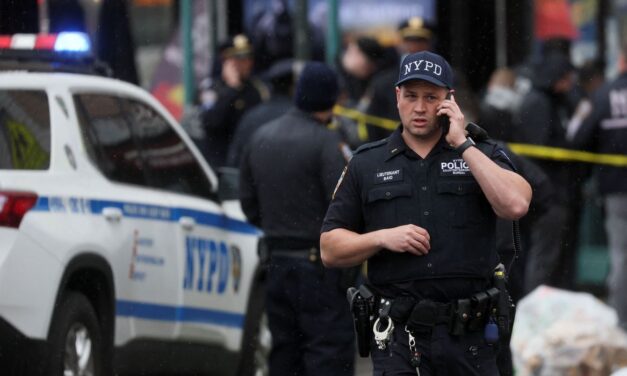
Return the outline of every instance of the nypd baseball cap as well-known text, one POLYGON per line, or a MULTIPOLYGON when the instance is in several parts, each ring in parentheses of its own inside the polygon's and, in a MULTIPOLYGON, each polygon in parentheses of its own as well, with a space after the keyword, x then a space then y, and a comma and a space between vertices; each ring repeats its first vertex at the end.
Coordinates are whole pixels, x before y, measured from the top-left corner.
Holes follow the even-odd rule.
POLYGON ((453 74, 452 69, 447 61, 439 55, 428 51, 422 51, 408 55, 404 57, 400 66, 399 77, 396 86, 400 86, 405 83, 412 80, 422 80, 427 81, 438 86, 445 87, 451 89, 453 85, 453 74))

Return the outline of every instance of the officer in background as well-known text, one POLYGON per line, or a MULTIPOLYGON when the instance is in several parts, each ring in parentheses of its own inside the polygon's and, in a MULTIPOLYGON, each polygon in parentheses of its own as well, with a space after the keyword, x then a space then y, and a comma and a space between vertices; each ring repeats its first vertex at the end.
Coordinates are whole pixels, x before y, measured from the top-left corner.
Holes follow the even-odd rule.
MULTIPOLYGON (((627 294, 623 291, 627 284, 627 227, 627 168, 623 166, 599 165, 595 167, 599 193, 604 197, 605 219, 605 227, 608 239, 610 258, 610 273, 608 279, 609 302, 616 309, 621 327, 627 330, 627 294)), ((604 154, 627 155, 627 44, 623 44, 622 51, 619 62, 620 75, 614 80, 601 87, 592 98, 592 112, 583 122, 572 138, 571 142, 574 148, 586 148, 604 154)))
POLYGON ((410 54, 422 51, 430 51, 433 47, 433 32, 431 27, 420 17, 412 17, 399 24, 398 31, 401 40, 399 46, 399 50, 402 55, 410 54))
POLYGON ((380 309, 374 311, 380 320, 372 330, 379 333, 371 345, 371 356, 375 373, 438 375, 498 375, 494 346, 487 346, 484 331, 492 319, 489 307, 493 297, 492 280, 498 260, 495 244, 495 223, 497 216, 513 220, 526 215, 531 197, 530 185, 514 171, 508 156, 495 143, 475 142, 466 136, 464 116, 452 95, 446 99, 452 88, 452 69, 446 60, 437 54, 425 51, 406 56, 402 63, 396 90, 401 125, 389 138, 365 145, 358 149, 340 179, 323 224, 320 241, 323 264, 330 267, 348 267, 368 260, 369 287, 380 309))
POLYGON ((262 75, 270 85, 271 93, 270 98, 266 101, 258 104, 245 113, 238 124, 228 151, 227 158, 227 165, 231 167, 238 167, 240 162, 242 152, 245 147, 256 130, 266 123, 277 118, 285 113, 292 105, 293 89, 295 85, 295 80, 300 65, 291 59, 285 59, 274 63, 268 71, 262 75))
POLYGON ((267 277, 266 306, 269 326, 272 336, 272 350, 270 356, 270 375, 353 375, 355 349, 351 318, 345 299, 346 285, 341 285, 343 274, 340 269, 326 269, 321 265, 319 249, 319 231, 336 182, 346 162, 343 152, 345 148, 337 133, 327 129, 339 91, 336 73, 324 63, 310 62, 303 69, 296 86, 294 100, 296 106, 283 115, 260 128, 254 135, 244 151, 240 166, 240 196, 242 208, 249 221, 263 229, 270 254, 267 277))
POLYGON ((241 116, 249 109, 269 97, 269 90, 262 82, 252 77, 254 63, 251 44, 245 35, 239 34, 223 44, 219 47, 220 71, 217 78, 204 83, 205 89, 201 92, 202 122, 205 133, 204 155, 214 169, 225 165, 228 149, 241 116))

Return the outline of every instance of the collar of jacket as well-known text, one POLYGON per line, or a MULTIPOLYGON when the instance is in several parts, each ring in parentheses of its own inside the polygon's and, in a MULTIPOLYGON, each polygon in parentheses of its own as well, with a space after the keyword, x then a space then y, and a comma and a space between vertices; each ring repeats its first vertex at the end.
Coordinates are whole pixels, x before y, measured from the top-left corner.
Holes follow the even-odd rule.
MULTIPOLYGON (((420 158, 407 145, 402 137, 403 127, 401 123, 394 132, 390 136, 388 140, 387 151, 385 161, 389 160, 394 157, 403 153, 404 152, 409 156, 416 158, 420 158)), ((454 150, 446 141, 443 134, 438 141, 429 153, 428 157, 429 156, 436 154, 444 150, 454 150)))

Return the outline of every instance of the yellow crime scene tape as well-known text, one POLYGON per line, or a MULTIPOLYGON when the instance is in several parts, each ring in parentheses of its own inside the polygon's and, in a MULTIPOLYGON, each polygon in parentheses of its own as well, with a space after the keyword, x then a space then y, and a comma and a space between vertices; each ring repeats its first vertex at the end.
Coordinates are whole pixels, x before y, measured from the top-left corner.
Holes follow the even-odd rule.
MULTIPOLYGON (((611 154, 602 154, 570 149, 560 148, 529 144, 513 143, 506 144, 517 154, 534 158, 567 161, 583 162, 597 164, 609 165, 619 167, 627 167, 627 155, 611 154)), ((360 111, 336 105, 333 112, 338 116, 349 118, 357 122, 359 139, 364 140, 368 139, 367 124, 393 131, 399 125, 398 121, 366 114, 360 111)))

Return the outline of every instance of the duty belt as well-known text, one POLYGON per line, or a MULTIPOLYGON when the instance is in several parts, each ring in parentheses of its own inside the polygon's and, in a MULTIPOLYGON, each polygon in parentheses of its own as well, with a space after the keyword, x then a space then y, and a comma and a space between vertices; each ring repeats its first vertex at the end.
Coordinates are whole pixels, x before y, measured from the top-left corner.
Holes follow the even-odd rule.
POLYGON ((447 324, 452 335, 460 335, 468 331, 476 331, 483 328, 489 316, 495 314, 500 291, 494 287, 485 291, 477 293, 467 299, 459 299, 449 303, 436 302, 426 299, 418 301, 409 296, 400 296, 393 299, 382 297, 378 298, 378 318, 389 318, 398 323, 404 324, 413 333, 430 333, 433 327, 438 324, 447 324))
POLYGON ((270 250, 271 257, 285 257, 290 258, 305 259, 311 262, 316 262, 320 260, 320 253, 319 249, 315 247, 312 247, 308 249, 276 249, 270 250))

